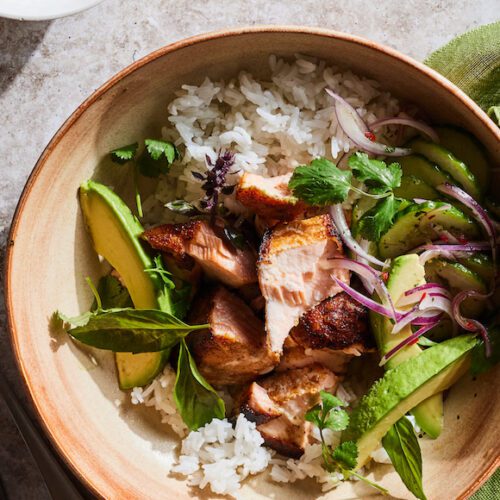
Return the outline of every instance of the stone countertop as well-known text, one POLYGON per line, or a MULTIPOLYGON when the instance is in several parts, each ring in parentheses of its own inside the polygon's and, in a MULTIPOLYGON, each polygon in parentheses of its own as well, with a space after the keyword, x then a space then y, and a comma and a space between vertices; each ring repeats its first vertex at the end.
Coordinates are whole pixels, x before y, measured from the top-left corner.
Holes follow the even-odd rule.
MULTIPOLYGON (((70 113, 98 87, 119 70, 155 49, 188 36, 229 27, 264 24, 297 24, 322 27, 357 34, 393 47, 420 60, 453 37, 471 28, 497 20, 497 3, 493 0, 370 0, 189 0, 106 0, 101 4, 86 12, 54 21, 28 22, 0 19, 0 173, 0 266, 2 266, 7 233, 16 204, 26 180, 43 148, 70 113)), ((14 499, 43 499, 50 498, 39 474, 4 406, 0 400, 0 487, 0 499, 4 496, 14 499)), ((26 401, 12 356, 6 331, 3 298, 0 298, 0 350, 3 354, 2 371, 22 400, 26 401)))

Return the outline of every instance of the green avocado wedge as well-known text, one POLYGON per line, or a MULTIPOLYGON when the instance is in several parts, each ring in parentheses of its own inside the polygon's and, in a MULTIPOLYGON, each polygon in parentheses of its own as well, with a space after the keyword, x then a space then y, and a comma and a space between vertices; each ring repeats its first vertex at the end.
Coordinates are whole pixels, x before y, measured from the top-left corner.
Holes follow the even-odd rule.
POLYGON ((441 230, 445 230, 458 237, 463 237, 470 241, 479 237, 480 231, 476 222, 456 207, 441 201, 428 201, 420 204, 413 203, 397 213, 392 227, 379 239, 379 254, 382 259, 391 258, 407 253, 417 246, 438 238, 441 230))
POLYGON ((454 156, 452 152, 440 145, 435 143, 426 141, 420 138, 416 138, 409 143, 409 147, 416 153, 421 154, 431 162, 437 165, 446 172, 456 181, 455 184, 458 184, 476 200, 480 200, 482 196, 481 189, 477 180, 473 173, 463 161, 454 156))
MULTIPOLYGON (((145 269, 153 267, 153 262, 142 246, 140 236, 143 232, 142 226, 121 198, 105 185, 89 180, 81 185, 79 192, 80 203, 86 225, 97 253, 106 259, 109 263, 120 275, 137 309, 160 309, 158 298, 160 283, 154 274, 145 272, 145 269)), ((115 358, 120 388, 125 390, 137 386, 145 385, 158 374, 164 364, 165 353, 161 352, 135 354, 129 353, 116 353, 115 358)))
MULTIPOLYGON (((395 305, 406 291, 425 283, 425 268, 420 264, 418 254, 408 254, 396 258, 392 263, 387 284, 387 288, 395 305)), ((416 406, 412 411, 417 423, 428 436, 434 439, 440 435, 443 425, 443 401, 441 393, 435 395, 416 406)), ((392 334, 393 324, 390 319, 371 311, 370 316, 370 321, 380 355, 384 355, 413 333, 410 324, 396 334, 392 334)), ((422 350, 416 343, 405 347, 387 361, 384 368, 391 369, 403 362, 420 354, 422 350)))
POLYGON ((424 400, 449 388, 467 371, 470 365, 470 352, 479 342, 473 335, 461 335, 436 345, 425 350, 388 371, 370 389, 351 414, 349 426, 342 435, 342 441, 356 441, 358 448, 358 458, 356 467, 360 468, 368 461, 372 452, 379 446, 382 439, 394 423, 424 400))

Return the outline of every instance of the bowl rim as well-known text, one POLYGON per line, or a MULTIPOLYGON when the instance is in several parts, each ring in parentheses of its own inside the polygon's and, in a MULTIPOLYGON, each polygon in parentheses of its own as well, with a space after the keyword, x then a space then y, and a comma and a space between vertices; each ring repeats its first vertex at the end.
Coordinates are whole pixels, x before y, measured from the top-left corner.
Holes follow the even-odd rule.
MULTIPOLYGON (((480 107, 458 87, 434 70, 420 62, 390 47, 356 35, 328 29, 295 25, 257 25, 212 31, 182 39, 159 48, 127 66, 115 74, 83 101, 69 117, 65 120, 44 149, 28 177, 15 210, 8 235, 5 259, 4 284, 4 291, 8 331, 15 360, 35 416, 59 456, 83 485, 94 495, 102 497, 101 493, 93 482, 65 452, 64 442, 58 440, 45 417, 42 405, 38 403, 35 392, 31 386, 27 368, 21 359, 17 331, 13 316, 13 306, 11 291, 13 279, 11 270, 13 255, 13 247, 22 213, 33 186, 49 156, 71 127, 79 120, 86 110, 104 94, 125 77, 160 57, 180 49, 208 41, 251 34, 266 33, 284 33, 307 34, 350 42, 387 55, 419 71, 449 92, 455 95, 486 127, 500 142, 500 130, 480 107)), ((492 474, 500 464, 500 450, 496 457, 487 465, 482 474, 459 495, 458 500, 464 500, 477 490, 492 474)))

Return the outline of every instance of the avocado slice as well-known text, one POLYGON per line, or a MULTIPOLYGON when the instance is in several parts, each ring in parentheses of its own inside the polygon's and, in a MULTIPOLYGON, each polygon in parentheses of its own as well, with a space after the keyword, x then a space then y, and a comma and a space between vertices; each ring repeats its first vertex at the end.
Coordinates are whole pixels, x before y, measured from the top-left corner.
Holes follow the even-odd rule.
POLYGON ((351 414, 349 425, 342 437, 343 441, 357 441, 358 451, 357 469, 361 467, 369 460, 370 453, 378 447, 383 437, 393 424, 418 404, 432 396, 445 390, 455 383, 467 370, 470 364, 470 352, 479 343, 474 335, 461 335, 436 345, 423 351, 419 355, 409 359, 388 371, 370 389, 351 414))
MULTIPOLYGON (((136 308, 143 309, 160 308, 159 298, 160 282, 154 274, 146 273, 145 269, 153 267, 153 262, 140 243, 140 236, 143 232, 143 227, 124 202, 108 186, 89 180, 80 186, 79 195, 82 212, 96 252, 107 260, 114 269, 120 274, 136 308)), ((157 352, 140 354, 124 353, 115 353, 115 357, 120 388, 125 389, 145 385, 157 375, 164 365, 166 353, 157 352)), ((168 309, 168 305, 162 304, 164 309, 168 309)))
MULTIPOLYGON (((387 288, 395 305, 404 294, 408 290, 425 283, 425 269, 420 263, 418 255, 414 254, 408 254, 394 259, 389 274, 387 288)), ((443 423, 443 403, 441 394, 436 394, 415 407, 412 411, 417 423, 433 440, 441 434, 443 423)), ((392 334, 393 324, 390 319, 371 311, 370 316, 371 325, 380 354, 384 355, 413 333, 410 325, 406 326, 402 331, 396 334, 392 334)), ((392 369, 408 359, 419 355, 423 351, 416 343, 403 348, 395 355, 389 359, 385 366, 386 369, 392 369)))

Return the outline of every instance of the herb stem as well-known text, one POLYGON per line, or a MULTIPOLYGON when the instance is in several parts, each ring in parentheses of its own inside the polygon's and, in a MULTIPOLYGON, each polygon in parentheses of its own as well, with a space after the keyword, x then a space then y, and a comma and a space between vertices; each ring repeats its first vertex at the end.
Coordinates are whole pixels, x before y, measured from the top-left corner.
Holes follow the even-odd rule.
POLYGON ((134 181, 135 199, 139 218, 143 217, 142 203, 138 185, 138 167, 136 163, 135 163, 133 169, 134 167, 134 181))
POLYGON ((381 486, 371 481, 364 476, 361 475, 354 471, 350 470, 348 473, 363 481, 373 487, 380 491, 382 494, 386 495, 390 492, 389 491, 381 486))
POLYGON ((92 292, 97 304, 97 308, 99 311, 102 310, 102 303, 101 298, 92 280, 88 275, 85 279, 92 292))
POLYGON ((355 192, 361 195, 366 196, 370 198, 376 199, 380 199, 388 197, 391 193, 392 192, 388 192, 381 194, 375 194, 369 193, 356 187, 352 185, 351 184, 351 189, 355 192))

